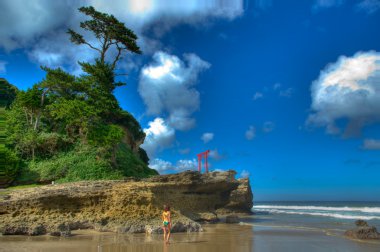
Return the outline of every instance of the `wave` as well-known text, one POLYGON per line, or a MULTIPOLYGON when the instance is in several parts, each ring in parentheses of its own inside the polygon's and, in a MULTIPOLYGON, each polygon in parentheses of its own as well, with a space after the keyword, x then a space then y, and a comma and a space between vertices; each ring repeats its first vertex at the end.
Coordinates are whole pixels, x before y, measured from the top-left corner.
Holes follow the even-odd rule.
MULTIPOLYGON (((313 212, 301 212, 291 211, 281 210, 265 209, 265 211, 272 213, 276 213, 293 214, 303 215, 320 216, 337 218, 342 219, 354 219, 371 220, 375 219, 380 220, 380 216, 375 216, 351 215, 346 215, 337 213, 333 213, 313 212)), ((264 209, 262 210, 263 212, 264 210, 264 209)))
POLYGON ((371 213, 373 214, 380 213, 380 207, 346 207, 348 206, 342 207, 336 207, 316 206, 295 206, 267 205, 255 205, 257 206, 253 206, 253 210, 265 209, 296 210, 304 210, 325 211, 333 211, 354 212, 371 213))

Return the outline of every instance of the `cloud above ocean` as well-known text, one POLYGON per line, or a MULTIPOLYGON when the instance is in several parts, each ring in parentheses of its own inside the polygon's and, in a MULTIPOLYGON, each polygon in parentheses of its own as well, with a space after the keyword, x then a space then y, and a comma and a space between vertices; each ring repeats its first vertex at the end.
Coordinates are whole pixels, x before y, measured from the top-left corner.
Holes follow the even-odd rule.
POLYGON ((380 122, 380 52, 370 51, 368 52, 357 52, 353 57, 342 56, 335 62, 328 65, 322 70, 317 80, 314 81, 311 87, 312 104, 311 107, 312 111, 307 120, 307 124, 326 128, 327 133, 336 134, 343 134, 346 136, 358 135, 363 127, 367 125, 380 122), (339 120, 346 120, 347 124, 338 123, 339 120))

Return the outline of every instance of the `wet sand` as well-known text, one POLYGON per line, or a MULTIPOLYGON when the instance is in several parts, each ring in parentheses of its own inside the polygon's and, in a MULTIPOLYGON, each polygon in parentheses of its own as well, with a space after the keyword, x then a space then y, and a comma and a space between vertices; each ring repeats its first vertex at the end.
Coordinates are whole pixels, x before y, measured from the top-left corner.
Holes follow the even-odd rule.
POLYGON ((197 233, 178 233, 172 234, 171 243, 167 245, 162 242, 162 235, 156 235, 134 234, 132 235, 108 233, 101 233, 89 231, 78 231, 74 232, 74 236, 66 238, 62 237, 40 236, 36 237, 16 236, 0 236, 0 251, 20 251, 59 252, 68 251, 73 252, 100 251, 104 252, 113 251, 148 251, 165 251, 201 252, 250 251, 306 251, 310 252, 315 251, 380 251, 380 243, 376 242, 362 242, 354 241, 344 238, 338 233, 327 233, 322 230, 304 229, 285 227, 271 227, 259 225, 219 224, 205 225, 205 232, 197 233))

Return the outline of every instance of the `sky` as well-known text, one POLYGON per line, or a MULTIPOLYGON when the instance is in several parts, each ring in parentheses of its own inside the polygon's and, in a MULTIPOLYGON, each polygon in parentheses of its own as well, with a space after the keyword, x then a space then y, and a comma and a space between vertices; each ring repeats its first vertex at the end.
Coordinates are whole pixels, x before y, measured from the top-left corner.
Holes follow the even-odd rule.
MULTIPOLYGON (((126 54, 117 67, 117 73, 124 74, 118 78, 128 85, 116 89, 115 94, 122 108, 130 112, 138 119, 146 134, 143 146, 150 158, 150 166, 163 174, 197 169, 197 154, 210 149, 210 171, 234 169, 240 179, 249 176, 255 201, 299 201, 303 200, 380 201, 380 0, 312 0, 308 1, 284 0, 219 1, 203 0, 181 1, 159 0, 86 0, 57 1, 43 0, 1 0, 0 5, 0 75, 19 88, 25 90, 45 77, 39 66, 60 67, 78 76, 82 73, 77 61, 92 61, 97 57, 96 52, 86 47, 71 44, 66 32, 69 27, 81 33, 79 22, 87 19, 76 8, 92 5, 100 11, 112 14, 138 35, 138 44, 143 51, 142 55, 126 54)), ((96 42, 90 34, 85 34, 86 40, 96 42)))

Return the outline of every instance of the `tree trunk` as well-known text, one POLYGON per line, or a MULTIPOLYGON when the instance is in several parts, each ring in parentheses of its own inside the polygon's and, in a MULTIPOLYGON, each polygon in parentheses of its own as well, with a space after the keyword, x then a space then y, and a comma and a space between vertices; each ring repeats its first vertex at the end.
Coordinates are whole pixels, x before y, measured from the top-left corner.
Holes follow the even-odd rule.
POLYGON ((46 93, 49 91, 49 88, 47 89, 43 92, 41 97, 40 108, 36 117, 36 121, 35 123, 34 130, 37 131, 41 115, 41 111, 42 111, 44 103, 46 93))

